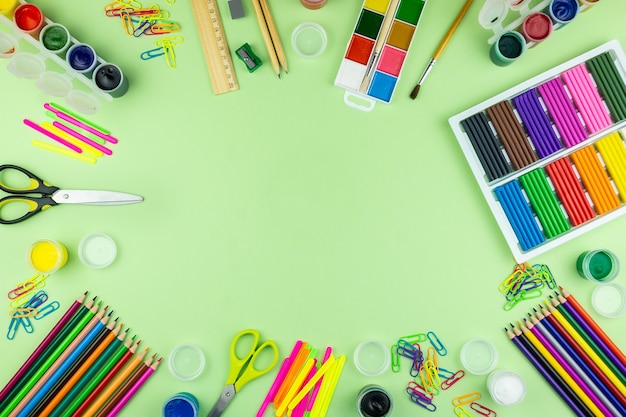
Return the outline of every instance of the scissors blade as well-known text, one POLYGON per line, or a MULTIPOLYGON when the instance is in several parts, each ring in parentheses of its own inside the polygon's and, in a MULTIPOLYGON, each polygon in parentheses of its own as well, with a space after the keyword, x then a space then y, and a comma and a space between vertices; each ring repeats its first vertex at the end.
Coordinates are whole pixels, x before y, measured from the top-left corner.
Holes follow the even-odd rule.
POLYGON ((64 203, 75 204, 104 205, 114 205, 138 203, 144 201, 142 196, 131 194, 118 192, 97 190, 58 190, 50 197, 56 202, 60 204, 64 203))
POLYGON ((236 392, 233 384, 228 384, 230 385, 226 385, 216 404, 212 408, 207 417, 219 417, 233 398, 236 392))

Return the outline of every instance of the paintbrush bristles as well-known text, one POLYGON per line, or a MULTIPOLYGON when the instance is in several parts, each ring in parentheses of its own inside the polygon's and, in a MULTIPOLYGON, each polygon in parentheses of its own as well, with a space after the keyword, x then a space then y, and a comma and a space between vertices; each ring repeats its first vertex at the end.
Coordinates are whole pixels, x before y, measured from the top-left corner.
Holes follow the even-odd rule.
POLYGON ((418 93, 421 86, 420 84, 417 84, 412 91, 410 95, 411 100, 412 99, 415 99, 418 93))

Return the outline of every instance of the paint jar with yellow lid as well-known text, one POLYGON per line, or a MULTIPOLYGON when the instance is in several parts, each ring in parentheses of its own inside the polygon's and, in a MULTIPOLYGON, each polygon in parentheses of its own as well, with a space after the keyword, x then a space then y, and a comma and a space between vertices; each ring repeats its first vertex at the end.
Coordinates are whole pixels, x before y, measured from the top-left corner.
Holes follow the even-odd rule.
POLYGON ((29 248, 27 252, 27 261, 32 268, 41 273, 52 273, 57 271, 66 264, 68 257, 67 249, 62 243, 52 240, 42 239, 33 243, 29 248))

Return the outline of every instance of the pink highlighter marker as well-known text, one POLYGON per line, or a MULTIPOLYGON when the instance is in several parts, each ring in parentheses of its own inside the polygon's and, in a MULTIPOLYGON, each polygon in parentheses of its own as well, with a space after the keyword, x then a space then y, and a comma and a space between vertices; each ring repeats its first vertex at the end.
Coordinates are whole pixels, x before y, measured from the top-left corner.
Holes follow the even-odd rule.
POLYGON ((53 120, 53 126, 54 126, 75 138, 80 140, 90 146, 102 152, 107 155, 111 155, 112 151, 98 143, 85 136, 71 128, 66 126, 63 124, 53 120))
POLYGON ((23 119, 24 124, 41 133, 56 141, 78 153, 82 153, 82 149, 72 144, 64 139, 49 131, 45 129, 28 119, 23 119))

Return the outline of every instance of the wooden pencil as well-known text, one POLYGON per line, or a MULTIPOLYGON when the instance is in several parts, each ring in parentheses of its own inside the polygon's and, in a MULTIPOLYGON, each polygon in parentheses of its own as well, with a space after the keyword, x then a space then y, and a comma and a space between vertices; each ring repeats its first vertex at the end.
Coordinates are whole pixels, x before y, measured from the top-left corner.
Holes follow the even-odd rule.
POLYGON ((288 70, 286 56, 272 15, 267 0, 259 0, 260 5, 263 16, 268 29, 273 46, 279 63, 286 73, 288 73, 288 70))
POLYGON ((159 358, 156 362, 151 365, 141 376, 137 382, 132 386, 118 402, 112 410, 108 414, 106 417, 115 417, 128 402, 147 381, 153 374, 156 370, 158 366, 161 362, 162 358, 159 358))
POLYGON ((280 66, 276 52, 272 40, 270 32, 265 20, 260 2, 260 0, 252 0, 253 8, 254 6, 255 13, 264 42, 269 55, 273 70, 280 79, 280 66))

